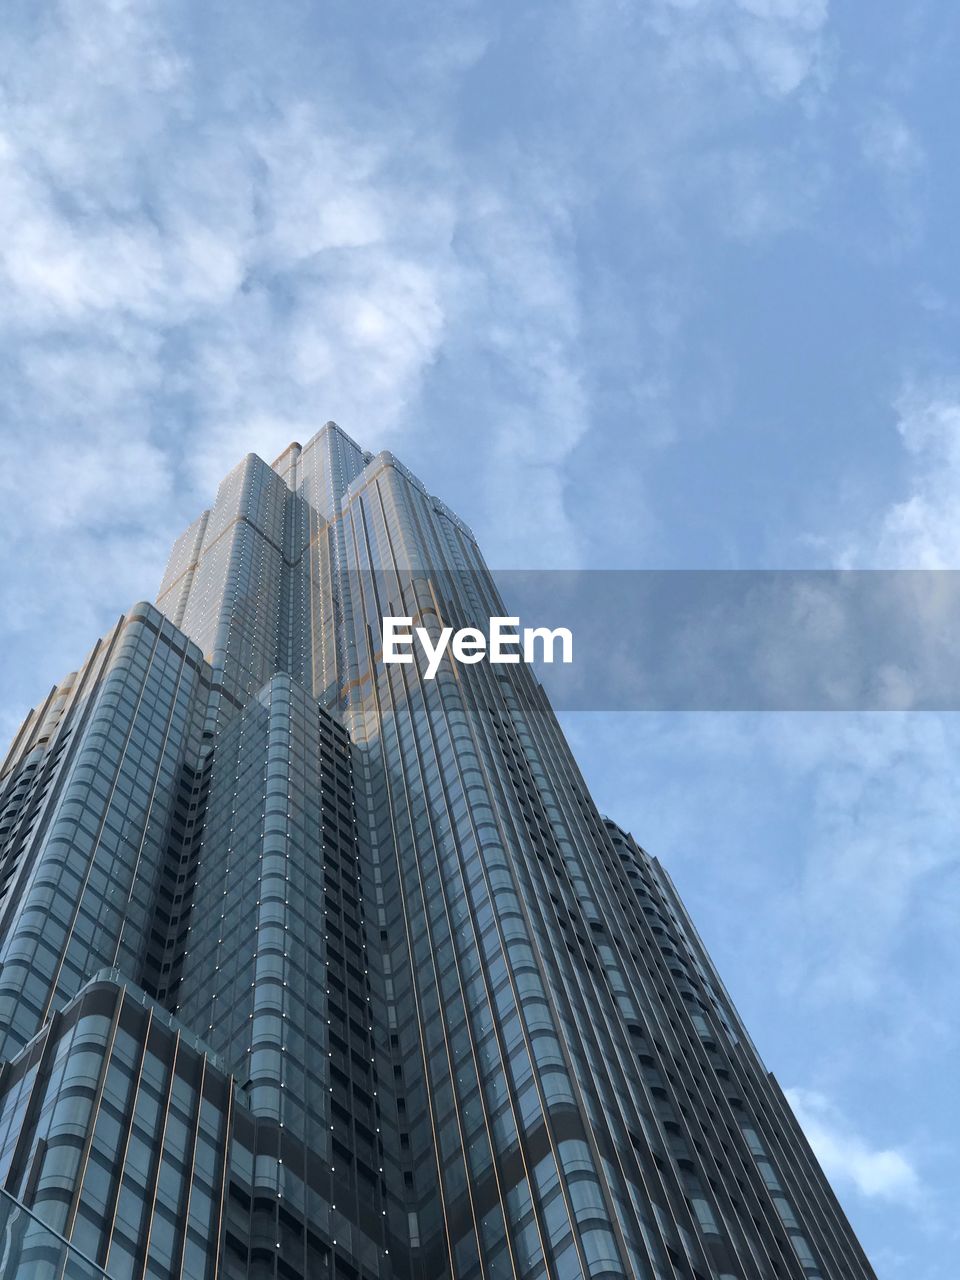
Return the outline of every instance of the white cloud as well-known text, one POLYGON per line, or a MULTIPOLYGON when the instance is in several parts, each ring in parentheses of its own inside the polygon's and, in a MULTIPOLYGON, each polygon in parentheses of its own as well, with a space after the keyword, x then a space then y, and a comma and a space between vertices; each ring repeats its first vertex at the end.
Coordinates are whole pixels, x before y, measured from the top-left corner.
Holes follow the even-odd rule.
POLYGON ((960 499, 960 382, 955 380, 918 381, 907 386, 896 402, 897 428, 907 455, 906 495, 894 502, 864 531, 847 539, 839 560, 846 567, 937 569, 960 567, 960 521, 956 518, 960 499))
POLYGON ((789 97, 815 78, 821 69, 823 57, 823 32, 829 16, 827 0, 703 0, 699 3, 683 0, 662 0, 651 8, 648 20, 653 27, 672 37, 668 53, 673 69, 684 76, 693 71, 735 76, 746 73, 757 90, 774 99, 789 97))
POLYGON ((788 1088, 785 1093, 795 1114, 827 1176, 839 1186, 849 1186, 865 1197, 915 1205, 919 1201, 922 1190, 921 1180, 911 1160, 899 1149, 875 1147, 855 1131, 834 1103, 819 1091, 802 1088, 788 1088))
POLYGON ((927 165, 926 150, 916 130, 910 126, 899 109, 890 102, 880 100, 868 104, 863 110, 863 119, 858 130, 860 149, 868 177, 877 183, 881 197, 880 208, 886 213, 886 226, 872 227, 865 234, 864 250, 871 256, 881 260, 900 258, 904 252, 921 246, 926 223, 927 165))
POLYGON ((814 158, 791 153, 789 149, 773 154, 759 147, 723 147, 704 157, 699 168, 698 180, 718 225, 731 238, 746 242, 767 239, 806 224, 814 214, 826 183, 826 174, 821 163, 814 158))
POLYGON ((543 172, 528 175, 522 202, 489 186, 483 190, 473 216, 465 219, 461 231, 465 244, 464 287, 456 320, 459 331, 469 333, 494 381, 488 390, 488 422, 470 424, 474 431, 482 430, 489 483, 484 494, 487 556, 501 568, 515 558, 528 565, 543 557, 557 565, 577 563, 580 540, 566 509, 564 463, 590 426, 590 414, 578 360, 570 358, 579 347, 580 315, 570 229, 550 178, 543 172), (526 391, 531 384, 541 389, 535 400, 526 391))
POLYGON ((900 114, 889 105, 873 107, 861 130, 863 155, 868 162, 892 176, 910 176, 922 167, 925 161, 924 148, 914 132, 900 114))
POLYGON ((817 717, 808 722, 785 719, 770 726, 763 738, 783 769, 793 771, 809 790, 809 827, 804 838, 805 856, 797 875, 794 900, 781 909, 796 939, 784 976, 785 990, 819 1004, 881 1006, 891 1011, 890 1032, 907 1043, 921 1031, 928 1044, 941 1040, 950 1030, 937 1001, 919 1000, 917 971, 903 961, 917 947, 951 967, 956 946, 953 935, 938 917, 936 902, 956 865, 955 834, 960 817, 951 764, 957 749, 957 734, 951 721, 937 716, 889 713, 851 717, 817 717))
POLYGON ((543 522, 514 535, 529 540, 551 528, 573 543, 564 508, 563 464, 590 420, 577 375, 578 301, 564 218, 570 192, 518 146, 467 173, 451 141, 445 104, 453 85, 484 53, 486 37, 465 18, 454 39, 424 33, 403 56, 415 83, 407 109, 396 113, 342 92, 342 69, 324 77, 322 47, 308 85, 211 71, 172 7, 118 0, 61 0, 28 36, 8 27, 0 54, 9 73, 0 103, 0 332, 8 362, 0 402, 6 452, 19 461, 4 472, 0 536, 10 565, 31 564, 30 581, 8 580, 7 630, 25 628, 59 608, 59 626, 85 627, 90 610, 112 612, 153 589, 153 554, 144 555, 143 539, 167 541, 209 499, 220 476, 251 448, 269 458, 333 416, 371 448, 390 442, 412 422, 425 379, 447 346, 459 352, 466 370, 485 365, 492 448, 485 450, 488 518, 495 520, 503 476, 531 471, 543 522), (27 457, 56 501, 41 503, 24 477, 27 457), (114 572, 102 575, 79 559, 80 549, 114 572), (71 544, 51 560, 49 539, 71 544), (68 590, 59 579, 68 560, 73 580, 68 590))
MULTIPOLYGON (((345 70, 319 45, 310 81, 220 68, 167 5, 109 0, 61 0, 29 36, 10 28, 4 39, 8 82, 0 106, 0 331, 12 370, 0 408, 14 450, 43 423, 49 457, 69 440, 83 460, 60 514, 61 527, 101 527, 126 509, 110 480, 124 461, 147 480, 136 488, 143 525, 187 519, 237 457, 251 448, 269 456, 332 416, 373 447, 391 443, 414 424, 425 384, 445 356, 461 362, 470 409, 482 404, 486 438, 474 524, 493 530, 500 560, 529 559, 533 548, 551 546, 554 563, 576 563, 583 546, 568 509, 568 464, 594 419, 581 351, 583 309, 573 220, 592 195, 564 157, 563 138, 510 131, 466 164, 453 139, 451 102, 460 84, 491 48, 482 18, 465 12, 402 47, 407 97, 400 112, 343 92, 345 70), (92 455, 113 437, 123 441, 112 468, 94 466, 92 455)), ((816 184, 784 181, 784 169, 747 150, 708 150, 693 182, 674 144, 678 130, 713 132, 718 84, 729 103, 749 93, 754 111, 817 80, 828 8, 818 0, 715 0, 677 6, 662 0, 640 19, 626 15, 662 98, 663 137, 650 153, 650 188, 672 204, 699 186, 731 234, 747 238, 784 229, 785 191, 808 194, 816 184)), ((596 51, 619 39, 622 14, 572 2, 576 29, 593 31, 596 51)), ((555 60, 582 58, 566 19, 545 26, 555 60)), ((667 368, 637 369, 636 385, 670 395, 667 368)), ((623 89, 636 78, 618 59, 612 77, 623 89)), ((643 155, 661 125, 629 139, 643 155)), ((17 537, 23 523, 11 509, 6 536, 17 537)), ((654 344, 677 345, 677 332, 666 343, 650 316, 654 344)), ((569 98, 572 120, 590 104, 569 98)))
POLYGON ((761 19, 776 20, 803 30, 819 30, 827 20, 828 12, 827 0, 736 0, 737 7, 761 19))

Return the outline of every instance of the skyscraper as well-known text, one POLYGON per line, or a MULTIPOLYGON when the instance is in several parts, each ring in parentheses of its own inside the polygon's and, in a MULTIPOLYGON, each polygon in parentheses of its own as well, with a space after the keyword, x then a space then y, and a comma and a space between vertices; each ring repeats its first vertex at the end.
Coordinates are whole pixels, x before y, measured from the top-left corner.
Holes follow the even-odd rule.
POLYGON ((136 604, 24 722, 0 772, 0 1276, 385 1279, 635 1277, 645 1280, 863 1280, 874 1275, 772 1076, 766 1073, 663 867, 595 807, 542 690, 528 667, 444 662, 432 682, 415 665, 384 665, 379 648, 382 617, 408 615, 429 630, 505 613, 470 530, 389 452, 371 456, 332 423, 269 465, 251 454, 224 479, 214 504, 176 542, 155 604, 136 604))

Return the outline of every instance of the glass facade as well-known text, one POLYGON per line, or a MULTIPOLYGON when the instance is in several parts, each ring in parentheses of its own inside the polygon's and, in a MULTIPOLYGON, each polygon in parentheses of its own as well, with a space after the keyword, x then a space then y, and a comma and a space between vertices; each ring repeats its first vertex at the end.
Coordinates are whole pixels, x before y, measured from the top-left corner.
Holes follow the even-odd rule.
POLYGON ((304 446, 293 445, 271 466, 250 454, 224 479, 214 504, 176 542, 155 604, 137 604, 26 720, 0 769, 0 1180, 5 1192, 0 1275, 33 1275, 30 1248, 53 1276, 280 1278, 763 1280, 869 1280, 874 1275, 772 1076, 765 1071, 662 866, 596 808, 531 669, 443 662, 432 682, 415 665, 385 666, 379 651, 381 617, 404 614, 434 633, 507 613, 470 530, 389 452, 371 456, 330 423, 304 446))
POLYGON ((39 1280, 102 1280, 106 1273, 72 1247, 5 1191, 0 1190, 0 1280, 11 1280, 28 1275, 39 1280))

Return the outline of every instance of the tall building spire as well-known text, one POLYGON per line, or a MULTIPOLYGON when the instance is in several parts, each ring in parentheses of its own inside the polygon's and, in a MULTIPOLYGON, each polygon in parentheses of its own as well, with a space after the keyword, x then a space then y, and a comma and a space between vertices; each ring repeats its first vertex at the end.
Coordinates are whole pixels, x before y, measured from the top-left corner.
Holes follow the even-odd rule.
POLYGON ((527 667, 443 664, 432 682, 415 665, 385 666, 378 646, 382 616, 408 615, 432 632, 505 612, 470 529, 390 453, 369 454, 331 422, 305 444, 292 443, 271 466, 251 453, 223 480, 213 505, 176 540, 155 604, 136 604, 22 726, 0 774, 0 1224, 7 1223, 0 1277, 35 1274, 128 1277, 350 1277, 711 1280, 871 1280, 873 1273, 772 1076, 764 1069, 663 867, 596 808, 544 695, 527 667))

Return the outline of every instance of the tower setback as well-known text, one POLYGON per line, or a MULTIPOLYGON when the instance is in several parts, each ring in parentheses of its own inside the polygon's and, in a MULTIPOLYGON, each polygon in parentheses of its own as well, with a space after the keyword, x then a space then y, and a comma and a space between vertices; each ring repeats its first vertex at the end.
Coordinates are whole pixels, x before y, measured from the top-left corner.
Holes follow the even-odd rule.
POLYGON ((774 1079, 763 1066, 663 867, 596 807, 531 668, 459 664, 446 655, 429 681, 417 665, 382 662, 381 619, 406 616, 433 635, 507 614, 470 530, 390 453, 368 454, 331 422, 303 447, 294 443, 271 466, 250 454, 222 481, 215 503, 177 539, 155 604, 137 603, 25 720, 0 771, 0 1277, 136 1280, 538 1280, 873 1280, 874 1274, 774 1079))

